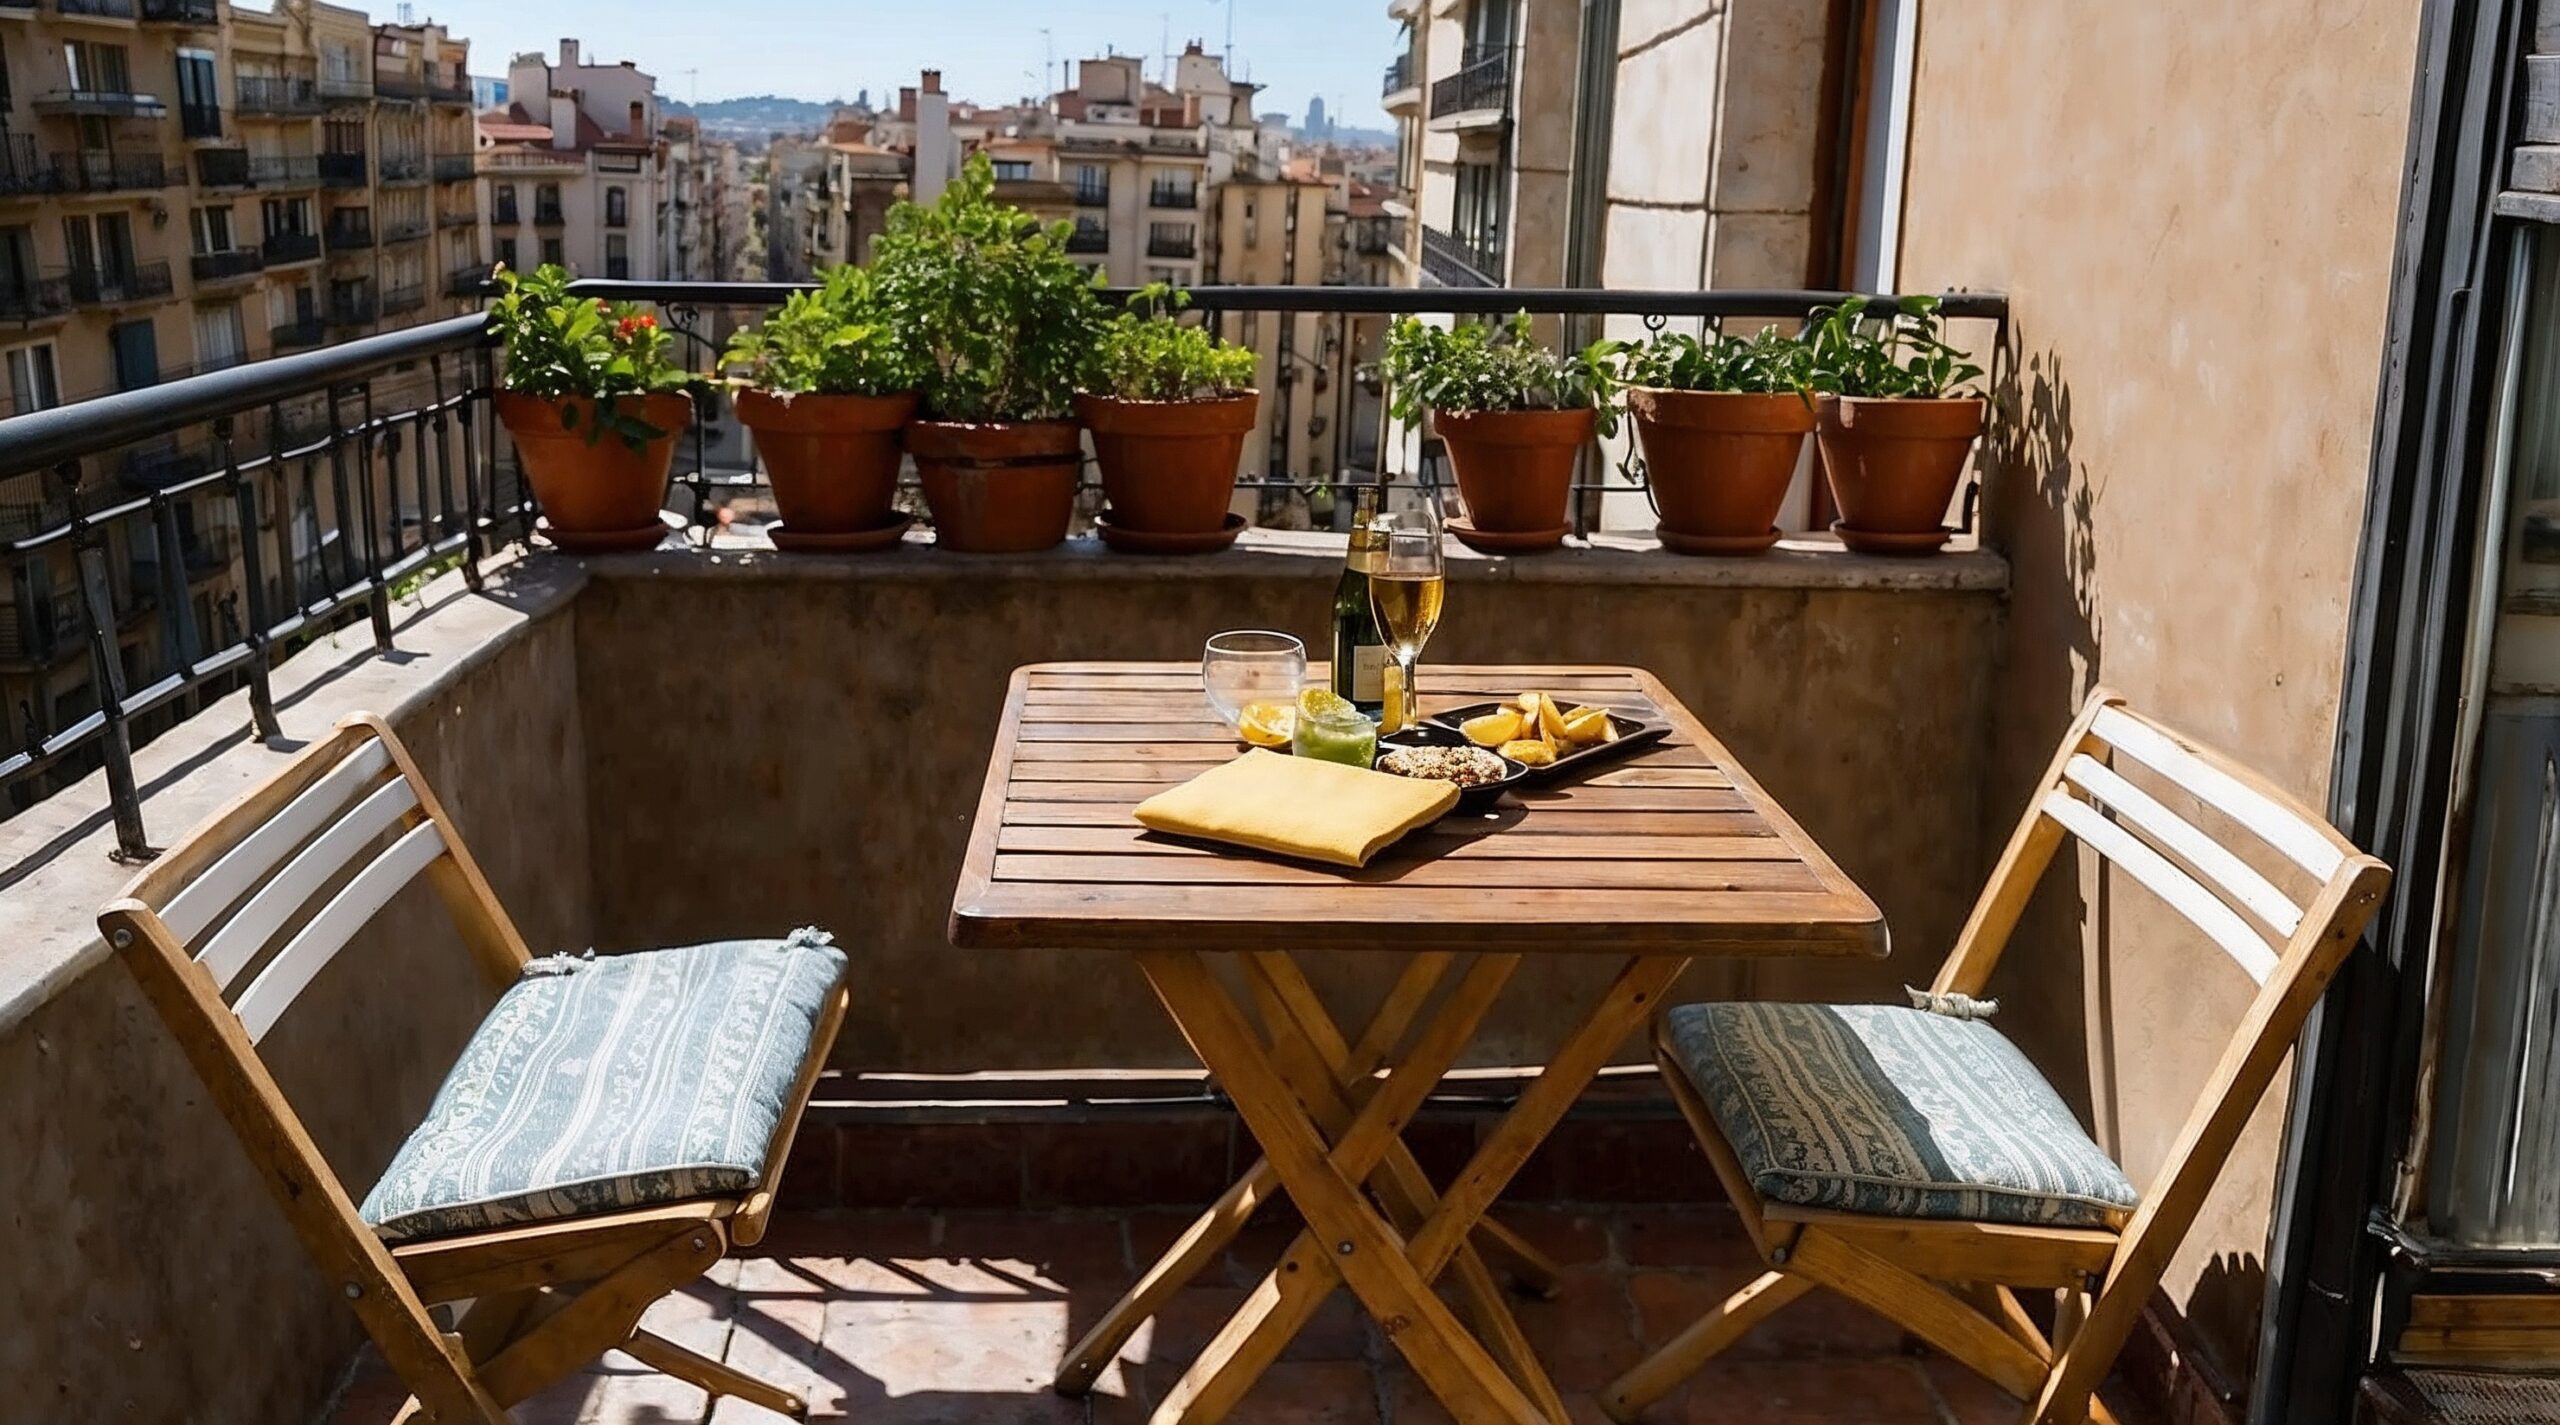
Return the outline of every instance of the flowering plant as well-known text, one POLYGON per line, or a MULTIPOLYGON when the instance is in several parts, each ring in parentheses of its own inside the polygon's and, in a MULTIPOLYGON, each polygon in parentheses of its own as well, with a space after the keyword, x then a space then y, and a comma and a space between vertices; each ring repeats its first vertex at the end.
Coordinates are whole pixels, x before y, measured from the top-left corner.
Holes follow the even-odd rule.
MULTIPOLYGON (((503 291, 490 307, 489 328, 507 349, 502 384, 505 390, 546 398, 588 398, 597 402, 598 419, 589 426, 590 444, 610 430, 635 448, 664 434, 611 398, 682 390, 695 378, 672 359, 673 335, 638 306, 572 295, 568 272, 548 263, 528 275, 499 267, 495 273, 503 291)), ((579 407, 564 403, 560 408, 563 429, 577 429, 579 407)))

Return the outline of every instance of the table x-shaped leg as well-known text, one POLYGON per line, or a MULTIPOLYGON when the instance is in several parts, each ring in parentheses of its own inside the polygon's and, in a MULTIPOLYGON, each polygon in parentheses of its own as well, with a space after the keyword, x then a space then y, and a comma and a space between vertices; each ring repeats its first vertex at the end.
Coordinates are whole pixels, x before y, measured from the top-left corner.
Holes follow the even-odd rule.
MULTIPOLYGON (((1129 1292, 1117 1301, 1064 1358, 1053 1385, 1060 1394, 1079 1395, 1087 1391, 1135 1331, 1222 1254, 1257 1210, 1280 1192, 1280 1180, 1267 1159, 1259 1159, 1234 1185, 1184 1231, 1129 1292)), ((1374 1089, 1374 1075, 1403 1042, 1410 1027, 1456 958, 1448 952, 1430 952, 1412 956, 1343 1062, 1339 1077, 1356 1103, 1374 1089)), ((1476 1245, 1519 1287, 1549 1297, 1558 1289, 1560 1269, 1527 1242, 1489 1218, 1477 1226, 1476 1245)))
MULTIPOLYGON (((1434 1322, 1427 1335, 1411 1331, 1420 1318, 1399 1314, 1399 1303, 1372 1293, 1352 1271, 1364 1247, 1310 1209, 1274 1134, 1314 1138, 1307 1115, 1248 1105, 1240 1092, 1236 1103, 1311 1225, 1157 1408, 1154 1425, 1214 1425, 1315 1312, 1334 1285, 1346 1280, 1433 1391, 1461 1422, 1508 1419, 1507 1378, 1484 1386, 1472 1375, 1474 1363, 1489 1359, 1471 1337, 1448 1352, 1462 1358, 1463 1372, 1425 1358, 1446 1343, 1448 1327, 1434 1322), (1469 1395, 1451 1395, 1441 1382, 1454 1373, 1469 1395)), ((1504 1187, 1627 1037, 1645 1021, 1687 963, 1684 956, 1654 956, 1630 958, 1600 1000, 1527 1087, 1408 1241, 1378 1222, 1379 1233, 1402 1247, 1405 1265, 1427 1286, 1451 1263, 1504 1187)), ((1328 1168, 1366 1170, 1402 1122, 1375 1123, 1375 1097, 1337 1141, 1328 1168)), ((1189 1029, 1188 1013, 1204 1010, 1198 995, 1179 1008, 1151 958, 1146 967, 1173 1015, 1189 1029)), ((1234 1092, 1235 1078, 1210 1054, 1232 1052, 1194 1037, 1194 1047, 1234 1092)), ((1431 1067, 1435 1079, 1455 1057, 1443 1061, 1418 1054, 1397 1072, 1431 1067)), ((1457 1008, 1453 999, 1424 1035, 1441 1032, 1457 1008)), ((1193 955, 1196 981, 1214 994, 1219 988, 1193 955)), ((1458 1038, 1471 1036, 1479 1010, 1458 1038)), ((1305 1156, 1303 1140, 1292 1155, 1305 1156)))

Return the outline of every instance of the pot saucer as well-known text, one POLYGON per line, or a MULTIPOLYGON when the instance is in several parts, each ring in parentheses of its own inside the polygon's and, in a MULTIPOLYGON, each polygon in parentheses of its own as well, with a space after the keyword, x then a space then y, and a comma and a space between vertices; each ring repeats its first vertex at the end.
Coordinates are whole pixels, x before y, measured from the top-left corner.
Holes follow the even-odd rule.
POLYGON ((1774 525, 1761 535, 1698 535, 1683 533, 1658 525, 1656 535, 1663 548, 1673 553, 1696 556, 1726 556, 1755 554, 1770 548, 1782 538, 1782 531, 1774 525))
POLYGON ((1919 554, 1935 552, 1958 532, 1949 526, 1926 532, 1877 532, 1856 530, 1836 521, 1830 527, 1847 549, 1856 552, 1875 554, 1919 554))
POLYGON ((878 551, 897 547, 915 518, 911 513, 892 511, 881 521, 854 531, 800 533, 780 524, 770 526, 767 532, 775 548, 782 551, 817 553, 878 551))
POLYGON ((1445 521, 1446 532, 1473 551, 1489 554, 1524 554, 1542 552, 1556 548, 1571 531, 1570 525, 1560 525, 1551 530, 1530 532, 1490 531, 1479 530, 1465 516, 1450 516, 1445 521))
POLYGON ((1249 523, 1244 516, 1230 512, 1218 530, 1171 533, 1148 532, 1127 529, 1111 524, 1107 514, 1096 518, 1096 532, 1107 547, 1119 553, 1147 555, 1179 555, 1217 552, 1233 545, 1249 523))
POLYGON ((583 554, 644 551, 656 548, 670 533, 668 526, 661 522, 619 531, 591 531, 565 532, 555 528, 547 518, 537 520, 536 531, 563 552, 583 554))

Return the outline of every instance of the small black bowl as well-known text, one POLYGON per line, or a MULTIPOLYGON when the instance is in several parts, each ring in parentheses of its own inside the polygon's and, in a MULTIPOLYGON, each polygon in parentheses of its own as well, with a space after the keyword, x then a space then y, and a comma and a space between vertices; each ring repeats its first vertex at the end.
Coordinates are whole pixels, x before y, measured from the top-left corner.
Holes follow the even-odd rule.
MULTIPOLYGON (((1532 769, 1487 749, 1475 748, 1496 757, 1505 767, 1504 777, 1495 782, 1459 787, 1459 799, 1454 810, 1469 813, 1480 813, 1491 809, 1505 791, 1521 783, 1532 769)), ((1464 735, 1452 729, 1430 723, 1421 723, 1390 733, 1381 734, 1378 740, 1378 756, 1399 747, 1476 747, 1464 735)))

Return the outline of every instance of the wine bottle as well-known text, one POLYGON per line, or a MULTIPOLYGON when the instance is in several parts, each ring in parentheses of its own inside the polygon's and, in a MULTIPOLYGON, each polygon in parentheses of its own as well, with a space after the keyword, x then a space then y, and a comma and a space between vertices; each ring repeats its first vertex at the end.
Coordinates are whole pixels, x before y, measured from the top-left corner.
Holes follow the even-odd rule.
POLYGON ((1333 607, 1331 689, 1366 714, 1377 716, 1384 703, 1384 672, 1388 659, 1386 641, 1373 611, 1369 584, 1378 551, 1379 537, 1374 527, 1377 505, 1377 487, 1364 485, 1358 493, 1344 571, 1338 584, 1333 607))

